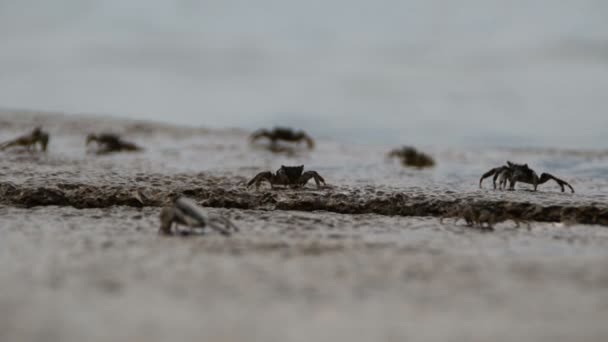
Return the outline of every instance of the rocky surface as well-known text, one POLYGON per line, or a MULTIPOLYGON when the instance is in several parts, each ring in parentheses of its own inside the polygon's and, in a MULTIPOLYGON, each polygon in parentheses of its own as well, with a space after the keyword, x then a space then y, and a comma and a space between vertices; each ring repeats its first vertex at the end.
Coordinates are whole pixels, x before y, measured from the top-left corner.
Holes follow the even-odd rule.
POLYGON ((168 340, 353 341, 513 341, 605 341, 608 335, 605 319, 608 315, 608 255, 606 154, 602 151, 424 148, 432 153, 438 165, 430 170, 410 170, 384 158, 389 146, 350 146, 319 137, 317 150, 278 155, 247 143, 247 133, 236 129, 214 131, 105 118, 8 111, 0 113, 0 141, 42 124, 52 135, 48 154, 31 154, 16 150, 0 152, 0 299, 0 341, 164 341, 168 340), (211 213, 228 217, 242 230, 228 239, 212 232, 198 236, 168 238, 157 235, 159 209, 181 194, 194 198, 211 213), (578 193, 560 193, 556 185, 543 185, 537 193, 523 188, 508 192, 477 188, 480 174, 508 159, 530 161, 531 167, 567 178, 578 193), (312 183, 304 189, 245 188, 245 182, 259 171, 276 169, 281 165, 304 165, 321 173, 331 186, 317 190, 312 183), (85 153, 84 138, 88 132, 114 130, 147 147, 145 152, 98 156, 85 153), (470 215, 495 227, 492 234, 453 219, 470 215))
POLYGON ((40 181, 29 181, 18 185, 8 182, 0 183, 0 204, 29 207, 44 205, 71 206, 78 208, 103 208, 117 205, 138 207, 170 205, 178 196, 186 196, 196 199, 202 206, 247 209, 315 211, 319 210, 347 214, 365 214, 370 213, 386 215, 452 217, 466 209, 476 211, 486 210, 497 216, 523 221, 567 222, 608 225, 608 205, 583 196, 527 194, 526 199, 533 198, 534 202, 518 199, 519 194, 509 196, 488 192, 454 193, 449 191, 425 193, 424 189, 416 188, 388 190, 378 190, 374 187, 331 187, 327 189, 247 189, 242 178, 231 178, 211 176, 204 174, 161 175, 141 175, 131 179, 127 178, 120 184, 87 184, 67 181, 49 182, 49 177, 41 176, 40 181))
POLYGON ((0 206, 0 281, 4 289, 0 293, 0 341, 103 341, 230 340, 307 341, 311 340, 388 341, 409 339, 432 341, 511 341, 515 338, 538 341, 603 341, 608 333, 604 318, 608 315, 607 230, 603 227, 538 223, 521 230, 510 223, 498 224, 494 233, 483 233, 460 224, 439 225, 436 219, 374 215, 347 215, 319 212, 266 211, 231 209, 206 209, 232 219, 242 230, 228 239, 212 232, 202 236, 165 238, 157 235, 159 208, 114 207, 97 209, 46 206, 27 209, 0 206))

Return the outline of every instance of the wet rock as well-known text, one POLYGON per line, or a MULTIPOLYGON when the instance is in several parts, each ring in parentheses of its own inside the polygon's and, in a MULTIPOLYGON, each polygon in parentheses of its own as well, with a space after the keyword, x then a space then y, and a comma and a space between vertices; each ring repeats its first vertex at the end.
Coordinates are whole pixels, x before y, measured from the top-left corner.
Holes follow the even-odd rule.
MULTIPOLYGON (((517 160, 533 159, 540 163, 545 155, 540 152, 482 150, 478 152, 451 150, 438 151, 435 156, 441 160, 432 176, 425 172, 401 172, 388 163, 382 163, 385 146, 353 146, 324 142, 315 153, 293 158, 306 158, 307 164, 318 166, 331 185, 318 191, 311 186, 302 189, 247 189, 244 183, 259 171, 278 167, 287 157, 270 155, 252 148, 243 142, 247 132, 229 130, 221 131, 111 119, 29 113, 7 113, 4 118, 10 118, 11 129, 0 130, 0 135, 11 136, 12 130, 30 127, 35 123, 49 128, 55 138, 52 152, 44 156, 25 154, 3 153, 0 162, 0 204, 23 207, 46 206, 60 206, 80 208, 103 208, 115 206, 142 207, 158 207, 168 205, 180 196, 190 197, 206 207, 272 210, 322 211, 350 214, 372 213, 391 216, 457 217, 462 216, 503 218, 551 222, 608 224, 608 183, 600 166, 584 164, 586 154, 581 152, 578 169, 592 171, 573 180, 580 191, 576 194, 563 194, 546 184, 539 192, 477 190, 477 176, 489 165, 493 165, 507 153, 517 153, 517 160), (146 152, 138 155, 124 155, 90 158, 81 147, 85 132, 110 130, 114 128, 129 134, 146 146, 146 152)), ((415 155, 422 162, 421 152, 402 149, 403 155, 415 155)), ((549 153, 544 163, 554 160, 549 153)), ((293 165, 298 165, 302 160, 293 160, 293 165)), ((575 172, 559 172, 565 176, 575 172)), ((605 158, 594 154, 594 158, 605 158)))
POLYGON ((377 214, 395 216, 461 217, 468 222, 486 222, 490 224, 506 220, 554 222, 567 222, 608 225, 608 206, 602 207, 581 197, 574 201, 548 202, 540 195, 537 199, 526 195, 523 201, 501 198, 500 194, 479 192, 453 193, 448 191, 420 194, 410 188, 379 191, 373 187, 337 187, 320 190, 308 188, 300 189, 282 189, 263 191, 252 191, 241 185, 241 178, 226 178, 206 176, 189 177, 185 175, 165 176, 165 185, 160 187, 147 187, 138 182, 131 182, 127 179, 125 183, 130 185, 115 186, 111 184, 103 185, 80 183, 42 184, 34 182, 17 185, 9 182, 0 183, 0 204, 28 207, 51 205, 81 208, 102 208, 114 206, 147 207, 167 206, 180 196, 192 197, 202 205, 209 207, 248 209, 310 211, 324 211, 348 214, 377 214))

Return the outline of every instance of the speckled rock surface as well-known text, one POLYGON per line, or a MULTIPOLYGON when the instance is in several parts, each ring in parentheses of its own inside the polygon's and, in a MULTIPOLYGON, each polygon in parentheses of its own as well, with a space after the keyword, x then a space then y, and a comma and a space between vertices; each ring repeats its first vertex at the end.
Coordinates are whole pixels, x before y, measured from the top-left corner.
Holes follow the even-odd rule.
POLYGON ((390 146, 348 146, 319 137, 317 150, 273 155, 260 146, 247 146, 247 133, 239 130, 213 131, 104 118, 3 111, 0 116, 0 140, 11 138, 40 123, 52 134, 48 155, 33 155, 17 151, 0 152, 0 315, 0 341, 165 341, 169 340, 350 341, 514 341, 605 341, 608 335, 608 230, 606 226, 607 154, 603 151, 425 148, 439 164, 432 170, 410 170, 384 157, 390 146), (157 235, 159 209, 181 194, 193 197, 211 213, 228 217, 242 230, 228 239, 212 232, 198 236, 168 238, 157 235), (508 159, 528 163, 539 171, 549 171, 569 181, 578 193, 560 193, 556 185, 544 184, 537 193, 523 187, 511 193, 477 188, 480 174, 508 159), (243 183, 258 172, 277 169, 281 165, 305 165, 323 175, 331 186, 318 190, 311 184, 304 190, 246 189, 243 183), (147 147, 145 152, 98 157, 85 153, 84 138, 90 131, 114 130, 147 147), (494 223, 493 233, 468 227, 462 222, 442 217, 457 216, 467 208, 507 218, 494 223))

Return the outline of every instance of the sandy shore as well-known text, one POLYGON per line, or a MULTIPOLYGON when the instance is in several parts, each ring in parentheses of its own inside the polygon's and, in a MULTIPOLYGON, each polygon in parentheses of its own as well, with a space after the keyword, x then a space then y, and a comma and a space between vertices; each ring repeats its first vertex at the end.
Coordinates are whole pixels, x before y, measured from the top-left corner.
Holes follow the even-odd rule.
POLYGON ((432 150, 440 165, 435 171, 414 173, 384 159, 385 146, 345 146, 321 140, 317 151, 285 156, 246 146, 246 133, 239 130, 212 131, 112 119, 30 113, 2 112, 0 134, 3 140, 40 123, 53 135, 47 156, 4 151, 0 165, 0 254, 0 314, 0 341, 164 341, 168 340, 351 341, 483 341, 605 341, 608 337, 608 247, 608 230, 604 226, 578 224, 584 218, 604 225, 606 179, 592 176, 595 171, 582 161, 601 166, 606 162, 601 152, 517 150, 432 150), (558 193, 553 185, 538 193, 521 190, 508 193, 476 189, 479 173, 506 158, 528 159, 553 166, 577 188, 577 194, 558 193), (183 192, 197 199, 208 211, 229 217, 243 230, 229 239, 212 233, 183 239, 157 236, 159 207, 183 192), (301 162, 323 174, 332 187, 318 190, 311 185, 303 191, 243 188, 243 182, 259 171, 301 162), (517 228, 511 220, 497 225, 491 234, 448 220, 440 224, 441 207, 471 202, 521 215, 532 221, 517 228), (115 129, 146 147, 145 153, 98 157, 86 154, 82 143, 86 132, 115 129), (580 162, 575 170, 559 166, 564 159, 580 162))

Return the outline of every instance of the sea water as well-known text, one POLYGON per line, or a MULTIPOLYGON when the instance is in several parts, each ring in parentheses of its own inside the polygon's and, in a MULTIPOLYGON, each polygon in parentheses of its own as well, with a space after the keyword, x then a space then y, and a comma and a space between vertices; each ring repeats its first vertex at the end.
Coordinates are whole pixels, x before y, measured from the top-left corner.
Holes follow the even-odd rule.
POLYGON ((0 2, 0 107, 101 114, 217 128, 238 127, 253 129, 283 124, 305 129, 315 136, 351 143, 369 144, 378 143, 450 146, 456 145, 579 148, 605 148, 608 123, 608 2, 591 0, 571 1, 536 0, 532 1, 472 0, 453 1, 425 0, 397 1, 327 0, 293 1, 259 0, 178 1, 140 0, 127 1, 58 0, 54 1, 17 0, 0 2))

